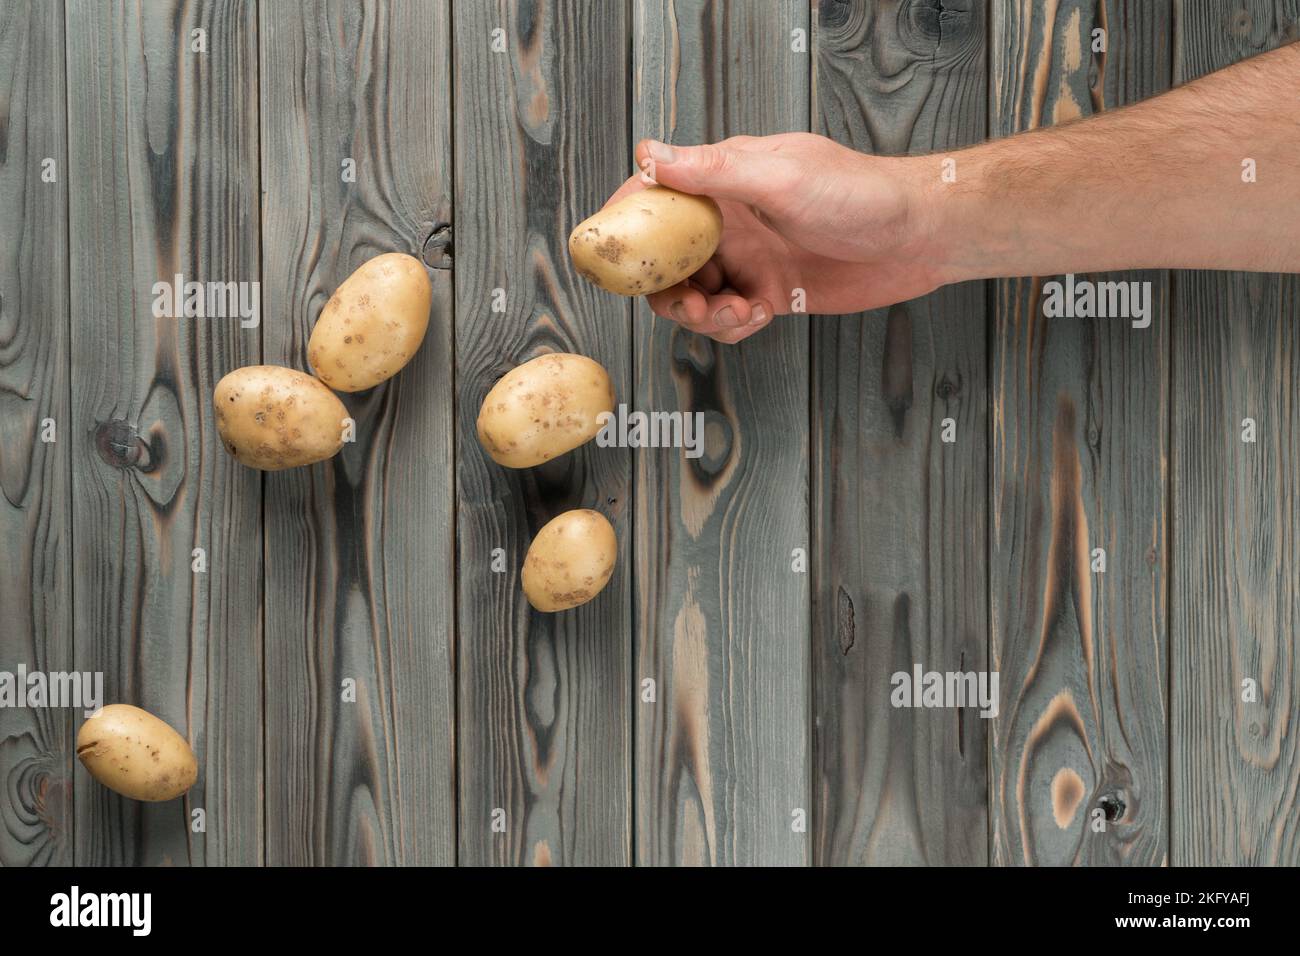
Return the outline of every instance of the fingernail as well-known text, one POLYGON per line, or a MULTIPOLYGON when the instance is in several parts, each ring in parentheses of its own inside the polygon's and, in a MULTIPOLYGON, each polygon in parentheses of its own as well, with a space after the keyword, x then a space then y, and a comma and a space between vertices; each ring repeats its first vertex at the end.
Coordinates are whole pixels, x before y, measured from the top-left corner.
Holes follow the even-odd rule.
POLYGON ((754 306, 751 311, 751 316, 748 325, 754 327, 761 325, 766 321, 768 317, 764 306, 754 306))
POLYGON ((655 163, 670 164, 674 162, 676 157, 676 151, 671 145, 655 140, 650 140, 647 146, 647 150, 651 158, 655 163))
POLYGON ((728 306, 721 309, 714 315, 714 320, 717 325, 725 327, 734 327, 739 324, 739 319, 734 309, 728 306))
POLYGON ((689 324, 689 318, 685 309, 684 304, 680 301, 675 301, 670 308, 670 313, 675 321, 681 324, 689 324))

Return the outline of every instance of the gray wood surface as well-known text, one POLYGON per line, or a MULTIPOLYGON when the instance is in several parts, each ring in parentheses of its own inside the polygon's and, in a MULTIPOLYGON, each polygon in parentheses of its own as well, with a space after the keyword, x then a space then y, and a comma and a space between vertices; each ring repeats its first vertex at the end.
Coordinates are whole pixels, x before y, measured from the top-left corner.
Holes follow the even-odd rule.
MULTIPOLYGON (((1175 274, 1173 358, 1173 454, 1174 550, 1171 616, 1174 623, 1171 677, 1171 859, 1177 865, 1300 865, 1300 653, 1300 482, 1295 465, 1300 456, 1300 277, 1193 272, 1175 274), (1256 442, 1243 442, 1243 419, 1256 422, 1256 442), (1258 689, 1254 702, 1243 700, 1243 681, 1250 679, 1258 689)), ((1200 2, 1176 6, 1175 80, 1181 83, 1300 36, 1300 2, 1200 2)), ((1249 189, 1236 169, 1225 172, 1225 189, 1249 189)), ((1241 143, 1242 159, 1254 154, 1251 142, 1241 143)), ((1269 164, 1260 159, 1259 177, 1270 176, 1269 164)))
POLYGON ((183 800, 152 806, 119 798, 91 780, 72 754, 80 709, 0 708, 0 864, 1300 864, 1299 630, 1300 626, 1300 277, 1232 273, 1108 274, 1154 285, 1153 323, 1043 317, 1043 277, 964 285, 859 317, 785 318, 736 348, 692 336, 573 274, 566 235, 629 175, 638 137, 686 143, 811 128, 867 153, 932 153, 1113 108, 1300 37, 1300 0, 1061 0, 1049 3, 796 0, 400 0, 17 0, 0 4, 0 551, 0 669, 103 671, 107 701, 139 704, 177 727, 199 756, 199 783, 183 800), (424 260, 435 288, 426 344, 396 380, 345 399, 358 439, 327 464, 265 476, 241 467, 218 446, 211 389, 228 370, 264 361, 306 369, 305 341, 329 294, 367 257, 396 249, 424 260), (513 365, 549 351, 577 351, 603 362, 632 409, 705 413, 707 453, 586 447, 535 470, 501 469, 479 447, 473 426, 483 394, 513 365), (620 537, 619 567, 600 598, 577 611, 542 616, 523 600, 518 571, 532 535, 556 513, 597 507, 620 537), (911 668, 1000 672, 1001 715, 891 708, 889 676, 911 668), (261 326, 226 318, 154 318, 154 283, 261 281, 261 326))
MULTIPOLYGON (((808 553, 808 327, 803 318, 784 318, 739 346, 721 346, 654 317, 642 301, 636 308, 636 408, 705 413, 706 437, 703 457, 688 461, 680 449, 639 450, 636 459, 636 681, 655 680, 657 701, 635 707, 636 856, 638 864, 803 864, 811 857, 809 831, 796 831, 796 811, 810 814, 809 640, 810 606, 808 574, 792 571, 794 549, 808 553)), ((756 135, 807 129, 809 101, 808 5, 790 0, 760 4, 636 0, 633 4, 634 135, 691 145, 742 133, 756 135), (792 50, 795 30, 803 31, 805 53, 792 50)))
POLYGON ((369 257, 398 250, 426 260, 434 286, 429 329, 420 351, 398 376, 364 393, 341 396, 356 424, 356 440, 329 462, 265 476, 267 864, 450 864, 455 860, 452 467, 452 282, 444 240, 451 217, 450 18, 447 3, 311 3, 260 5, 265 360, 307 370, 305 347, 312 327, 333 290, 369 257), (355 182, 345 179, 344 161, 355 161, 355 182), (355 682, 355 702, 345 699, 344 681, 355 682))
POLYGON ((199 782, 182 801, 146 805, 122 799, 92 781, 80 767, 76 772, 77 864, 254 863, 261 859, 261 676, 259 476, 237 465, 220 447, 209 399, 216 381, 229 369, 258 361, 257 330, 241 330, 237 318, 152 318, 153 284, 181 273, 189 282, 258 280, 257 32, 253 4, 226 0, 148 4, 70 0, 66 7, 72 400, 75 660, 78 669, 104 672, 107 701, 141 705, 188 738, 199 759, 199 782), (206 30, 206 53, 190 52, 192 30, 206 30), (191 832, 191 811, 205 810, 206 832, 191 832), (207 572, 191 570, 195 547, 206 551, 207 572))
MULTIPOLYGON (((1133 328, 1127 319, 1046 318, 1041 303, 1046 278, 995 281, 991 395, 990 580, 992 663, 999 673, 1004 701, 992 735, 990 808, 994 864, 1161 864, 1167 858, 1167 785, 1166 466, 1168 451, 1168 304, 1167 275, 1114 273, 1107 281, 1151 281, 1153 317, 1149 329, 1133 328), (1093 571, 1095 548, 1105 549, 1106 571, 1093 571)), ((1029 7, 995 4, 991 35, 991 131, 996 136, 1070 121, 1167 88, 1169 9, 1167 2, 1083 1, 1029 7), (1091 51, 1093 29, 1105 31, 1106 53, 1091 51)))
MULTIPOLYGON (((813 318, 813 425, 814 605, 816 856, 817 864, 979 864, 987 860, 987 726, 978 709, 897 709, 890 704, 891 674, 913 670, 982 671, 987 662, 987 400, 984 283, 965 283, 886 310, 813 318), (940 441, 944 421, 955 421, 956 442, 940 441)), ((859 151, 881 154, 934 153, 934 176, 940 178, 942 149, 984 140, 987 104, 985 4, 939 13, 927 2, 857 6, 823 1, 816 25, 815 129, 859 151)))
POLYGON ((504 1, 456 6, 456 314, 457 434, 459 860, 464 865, 618 865, 630 860, 629 715, 631 480, 629 451, 590 444, 535 469, 512 471, 493 463, 476 439, 475 421, 484 395, 513 366, 547 352, 581 352, 607 367, 621 403, 630 400, 629 303, 578 278, 569 261, 566 241, 573 226, 598 208, 628 174, 625 5, 594 0, 549 4, 504 1), (520 590, 519 571, 532 535, 555 514, 590 507, 608 516, 621 543, 614 575, 600 597, 578 609, 549 616, 531 609, 520 590))
MULTIPOLYGON (((0 227, 0 536, 5 568, 0 574, 0 670, 65 671, 72 668, 70 462, 76 432, 69 415, 67 165, 63 8, 60 4, 6 4, 0 8, 0 214, 6 220, 0 227), (54 426, 53 442, 44 441, 49 420, 54 426)), ((0 866, 71 864, 73 854, 73 736, 79 713, 65 709, 0 709, 0 828, 0 866)))

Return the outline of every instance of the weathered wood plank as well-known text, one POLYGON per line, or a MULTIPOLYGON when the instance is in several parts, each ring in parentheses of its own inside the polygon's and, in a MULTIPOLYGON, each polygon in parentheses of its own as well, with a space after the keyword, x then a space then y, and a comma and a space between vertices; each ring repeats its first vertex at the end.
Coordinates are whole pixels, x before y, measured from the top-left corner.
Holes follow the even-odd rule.
MULTIPOLYGON (((992 732, 991 811, 993 863, 1002 864, 1159 864, 1167 858, 1166 460, 1168 444, 1168 275, 1116 273, 1100 279, 1151 282, 1151 326, 1134 329, 1128 319, 1045 318, 1042 303, 1045 278, 995 282, 992 370, 992 462, 990 491, 992 666, 1001 673, 1002 707, 992 732), (1105 573, 1093 569, 1097 548, 1105 550, 1105 573)), ((994 136, 1060 123, 1158 92, 1169 85, 1169 4, 1144 0, 1071 0, 1057 4, 994 4, 991 35, 991 128, 994 136), (1094 28, 1105 32, 1106 53, 1093 52, 1094 28)))
MULTIPOLYGON (((810 859, 807 832, 795 832, 795 812, 810 813, 808 712, 810 600, 807 574, 793 571, 795 549, 808 550, 808 326, 801 318, 784 318, 738 346, 723 346, 654 317, 642 301, 636 309, 636 409, 705 414, 704 457, 688 461, 681 449, 638 450, 636 460, 637 681, 655 680, 657 702, 636 704, 636 858, 639 864, 803 864, 810 859)), ((635 0, 634 9, 634 133, 676 143, 710 142, 737 134, 761 135, 809 128, 808 4, 791 0, 760 4, 664 0, 635 0), (803 51, 793 50, 796 29, 803 32, 803 51)))
MULTIPOLYGON (((1173 539, 1171 709, 1171 862, 1176 865, 1300 865, 1300 653, 1300 480, 1294 465, 1300 458, 1300 279, 1294 276, 1190 272, 1175 274, 1173 354, 1173 539), (1255 424, 1254 442, 1244 441, 1246 418, 1255 424), (1245 701, 1245 680, 1254 681, 1256 698, 1245 701)), ((1300 2, 1201 2, 1176 4, 1175 81, 1181 83, 1300 36, 1300 2)), ((1249 189, 1235 167, 1224 172, 1224 189, 1249 189)), ((1241 158, 1255 156, 1250 142, 1241 143, 1241 158)), ((1257 175, 1271 175, 1263 161, 1257 175)))
POLYGON ((620 401, 629 401, 629 304, 580 280, 568 261, 567 238, 572 226, 598 208, 626 176, 631 150, 626 136, 627 28, 624 4, 590 0, 549 5, 503 0, 455 7, 456 222, 458 234, 456 351, 458 420, 459 859, 463 864, 622 865, 630 859, 629 745, 632 698, 628 680, 630 647, 629 560, 630 453, 588 445, 534 470, 510 471, 494 464, 477 442, 475 422, 484 394, 511 367, 548 351, 571 351, 588 355, 608 368, 620 401), (520 590, 519 570, 532 534, 562 510, 597 508, 611 519, 620 542, 619 566, 601 596, 581 608, 549 616, 532 610, 520 590))
POLYGON ((305 349, 310 330, 333 290, 361 263, 383 252, 406 251, 429 264, 434 290, 429 328, 420 351, 396 377, 364 393, 341 396, 356 422, 356 441, 327 463, 266 476, 267 863, 274 864, 450 864, 455 859, 452 493, 452 280, 444 243, 451 214, 450 32, 448 3, 314 2, 261 5, 262 234, 265 253, 266 361, 308 370, 305 349), (346 681, 355 682, 355 701, 345 700, 346 681))
MULTIPOLYGON (((69 415, 67 159, 63 5, 26 3, 0 6, 0 205, 5 222, 0 231, 0 550, 5 556, 0 585, 0 671, 68 671, 72 667, 70 461, 75 432, 69 415)), ((73 732, 81 713, 64 708, 24 709, 0 708, 0 866, 71 864, 73 855, 73 732)))
POLYGON ((105 672, 106 699, 143 706, 186 734, 199 759, 200 779, 184 800, 140 805, 113 794, 76 771, 77 864, 259 863, 261 859, 261 561, 259 476, 238 466, 220 447, 210 405, 213 386, 226 370, 259 360, 258 331, 230 318, 154 318, 155 282, 256 282, 259 277, 257 222, 258 172, 256 30, 254 5, 240 0, 136 3, 68 0, 66 11, 68 88, 72 406, 76 667, 105 672), (206 832, 191 832, 191 811, 206 812, 206 832), (207 571, 191 570, 199 547, 207 571))
MULTIPOLYGON (((813 622, 815 751, 815 861, 819 864, 979 864, 987 861, 987 724, 977 706, 955 710, 900 709, 890 705, 891 674, 913 670, 984 671, 987 663, 987 381, 984 283, 966 283, 905 304, 857 315, 813 318, 813 622), (945 418, 955 422, 955 443, 939 441, 945 418)), ((986 24, 984 3, 939 12, 927 2, 858 6, 823 0, 815 28, 814 129, 860 151, 881 154, 923 153, 983 140, 987 125, 986 24)))

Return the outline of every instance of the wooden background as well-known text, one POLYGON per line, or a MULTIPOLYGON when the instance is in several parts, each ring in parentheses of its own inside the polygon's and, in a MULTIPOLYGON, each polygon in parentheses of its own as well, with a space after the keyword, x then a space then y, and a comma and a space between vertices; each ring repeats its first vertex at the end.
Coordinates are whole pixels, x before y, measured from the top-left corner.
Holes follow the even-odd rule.
POLYGON ((0 9, 0 668, 103 671, 107 700, 143 705, 186 733, 200 759, 200 781, 184 800, 154 806, 125 801, 92 782, 73 757, 79 710, 0 709, 0 864, 1275 864, 1300 862, 1300 544, 1300 278, 1219 273, 1147 273, 1156 293, 1153 324, 1042 318, 1042 278, 966 284, 865 316, 786 318, 736 348, 697 338, 579 280, 566 258, 566 234, 630 173, 633 144, 644 135, 684 142, 807 129, 882 155, 943 150, 1114 108, 1300 36, 1300 0, 745 0, 310 0, 14 0, 0 9), (347 398, 360 438, 327 464, 266 476, 240 467, 218 447, 208 396, 227 370, 257 361, 305 367, 305 338, 332 289, 367 257, 395 249, 423 258, 435 283, 430 334, 412 365, 385 386, 347 398), (634 408, 704 412, 706 454, 585 448, 530 472, 496 468, 479 448, 472 427, 482 395, 513 364, 555 349, 597 358, 634 408), (559 616, 530 611, 517 572, 532 533, 573 506, 603 510, 621 539, 618 571, 598 601, 559 616), (933 670, 999 670, 1002 711, 892 709, 888 675, 916 663, 933 670), (262 324, 151 317, 152 283, 178 273, 195 280, 261 282, 262 324), (1258 682, 1258 703, 1241 703, 1242 679, 1258 682), (1258 442, 1241 443, 1244 417, 1258 422, 1258 442), (1089 568, 1094 547, 1107 550, 1105 574, 1089 568))

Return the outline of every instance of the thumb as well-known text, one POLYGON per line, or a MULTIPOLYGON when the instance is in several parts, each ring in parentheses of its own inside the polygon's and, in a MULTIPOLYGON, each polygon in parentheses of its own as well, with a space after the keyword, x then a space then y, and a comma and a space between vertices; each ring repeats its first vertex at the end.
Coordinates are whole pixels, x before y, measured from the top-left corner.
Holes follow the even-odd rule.
POLYGON ((779 194, 788 170, 786 162, 770 151, 745 151, 724 143, 684 146, 672 145, 653 140, 643 140, 636 148, 637 165, 647 177, 657 183, 686 193, 699 194, 745 203, 762 208, 767 200, 779 194))

